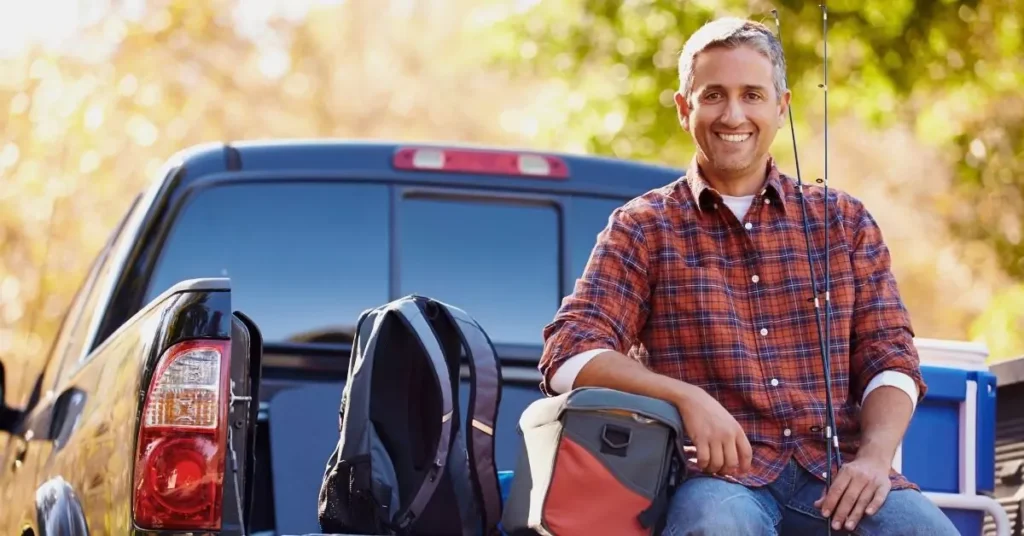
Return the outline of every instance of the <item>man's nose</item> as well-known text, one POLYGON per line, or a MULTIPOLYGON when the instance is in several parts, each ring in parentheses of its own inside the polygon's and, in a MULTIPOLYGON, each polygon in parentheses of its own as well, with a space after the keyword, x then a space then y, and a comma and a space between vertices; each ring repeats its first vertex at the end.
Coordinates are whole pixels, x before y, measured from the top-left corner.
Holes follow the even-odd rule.
POLYGON ((722 113, 720 120, 725 126, 733 128, 741 126, 745 123, 745 113, 741 102, 736 99, 730 99, 722 113))

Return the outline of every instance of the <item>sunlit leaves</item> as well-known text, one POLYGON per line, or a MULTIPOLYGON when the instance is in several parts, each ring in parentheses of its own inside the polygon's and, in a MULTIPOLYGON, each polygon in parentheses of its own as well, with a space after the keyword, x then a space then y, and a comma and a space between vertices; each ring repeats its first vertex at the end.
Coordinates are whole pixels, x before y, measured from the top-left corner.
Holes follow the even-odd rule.
POLYGON ((193 144, 236 139, 341 137, 356 139, 422 140, 504 144, 540 142, 541 121, 524 113, 505 117, 502 111, 521 109, 538 98, 557 108, 559 95, 548 86, 508 75, 503 69, 482 67, 480 35, 468 36, 468 23, 481 3, 475 0, 414 0, 389 3, 385 10, 374 0, 303 0, 268 2, 159 0, 106 7, 66 41, 65 50, 26 49, 20 56, 0 59, 0 114, 6 118, 0 137, 0 353, 6 364, 13 403, 26 392, 20 359, 43 356, 63 313, 87 267, 132 199, 170 155, 193 144))
MULTIPOLYGON (((1024 52, 1020 0, 837 0, 829 2, 828 89, 830 118, 855 117, 866 136, 879 137, 874 132, 908 127, 918 135, 905 146, 879 146, 856 161, 844 186, 869 196, 876 181, 889 181, 888 191, 919 191, 905 200, 913 209, 943 215, 932 228, 905 236, 891 231, 909 224, 894 219, 886 228, 900 249, 912 243, 934 244, 922 251, 924 265, 902 257, 897 261, 920 326, 938 336, 966 336, 965 321, 931 315, 928 294, 958 295, 964 311, 983 311, 985 293, 977 283, 959 287, 939 276, 968 268, 967 274, 998 286, 994 269, 1024 280, 1024 240, 1020 239, 1024 208, 1024 133, 1020 88, 1024 82, 1024 52), (923 158, 923 144, 929 145, 935 171, 924 172, 925 167, 907 169, 911 176, 893 171, 901 160, 923 158), (936 272, 935 249, 945 250, 942 272, 936 272), (943 223, 957 234, 947 238, 943 223)), ((807 152, 820 142, 822 111, 822 21, 819 3, 800 0, 761 1, 709 0, 700 2, 577 0, 539 3, 532 10, 496 21, 488 41, 495 59, 520 67, 518 71, 563 80, 564 97, 534 102, 523 115, 542 118, 539 139, 609 155, 683 165, 694 150, 686 134, 680 131, 671 96, 677 88, 676 60, 685 38, 712 17, 723 15, 749 17, 775 27, 770 9, 780 10, 798 138, 807 152)), ((788 133, 782 133, 772 148, 785 166, 793 163, 788 133)), ((821 162, 802 154, 803 167, 814 170, 821 162)), ((849 141, 829 147, 833 151, 852 151, 849 141)), ((884 207, 898 206, 892 198, 878 197, 884 207)))

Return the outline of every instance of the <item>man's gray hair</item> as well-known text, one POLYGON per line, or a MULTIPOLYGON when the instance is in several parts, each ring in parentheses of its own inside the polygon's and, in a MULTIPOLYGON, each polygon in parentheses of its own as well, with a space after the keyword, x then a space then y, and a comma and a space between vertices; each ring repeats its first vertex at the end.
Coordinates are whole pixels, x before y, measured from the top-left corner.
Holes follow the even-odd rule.
POLYGON ((680 91, 688 102, 693 88, 694 66, 697 55, 701 52, 710 48, 719 47, 733 48, 743 45, 752 47, 771 61, 773 68, 773 84, 779 100, 787 88, 786 65, 782 46, 775 34, 765 25, 754 21, 731 17, 726 17, 715 20, 704 25, 687 40, 680 55, 678 64, 680 87, 680 91))

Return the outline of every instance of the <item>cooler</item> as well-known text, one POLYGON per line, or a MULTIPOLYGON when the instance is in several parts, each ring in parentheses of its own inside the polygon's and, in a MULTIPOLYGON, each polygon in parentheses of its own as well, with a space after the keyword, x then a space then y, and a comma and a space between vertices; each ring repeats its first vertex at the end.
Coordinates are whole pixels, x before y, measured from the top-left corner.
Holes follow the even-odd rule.
POLYGON ((996 392, 996 379, 986 365, 987 351, 984 345, 959 341, 916 339, 915 344, 920 352, 922 372, 929 391, 918 405, 902 444, 894 460, 894 466, 919 486, 946 514, 964 536, 981 536, 986 514, 993 515, 998 528, 1002 523, 1008 535, 1009 523, 1005 512, 995 500, 985 494, 994 491, 994 479, 996 392))

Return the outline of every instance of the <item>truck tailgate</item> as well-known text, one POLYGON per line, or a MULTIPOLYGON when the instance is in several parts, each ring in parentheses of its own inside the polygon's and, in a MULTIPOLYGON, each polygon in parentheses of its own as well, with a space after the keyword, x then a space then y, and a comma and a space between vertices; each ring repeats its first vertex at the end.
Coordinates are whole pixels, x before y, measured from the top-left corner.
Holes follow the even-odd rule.
MULTIPOLYGON (((344 383, 312 383, 278 392, 269 402, 268 412, 275 516, 277 534, 316 534, 320 529, 317 518, 317 504, 319 491, 327 460, 338 440, 338 411, 344 383)), ((535 381, 506 381, 503 387, 496 432, 496 458, 499 470, 513 470, 519 447, 517 427, 519 417, 528 405, 542 396, 535 381)), ((464 382, 460 392, 461 414, 465 417, 469 391, 468 383, 464 382)))

